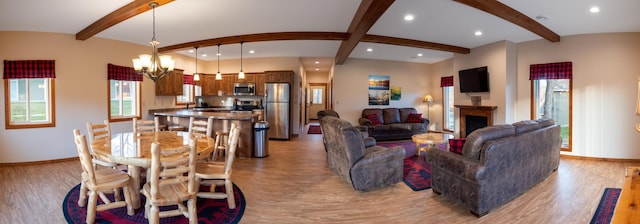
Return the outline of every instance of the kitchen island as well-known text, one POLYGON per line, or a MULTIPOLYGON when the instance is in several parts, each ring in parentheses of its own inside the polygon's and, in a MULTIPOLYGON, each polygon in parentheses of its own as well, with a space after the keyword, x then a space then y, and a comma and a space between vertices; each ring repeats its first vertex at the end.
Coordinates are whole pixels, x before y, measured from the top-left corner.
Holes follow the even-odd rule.
POLYGON ((212 134, 216 131, 228 131, 232 123, 236 125, 239 129, 239 136, 238 145, 236 151, 236 156, 245 158, 249 158, 252 156, 254 148, 254 130, 253 128, 258 118, 258 115, 250 113, 236 113, 228 111, 216 111, 212 112, 208 111, 197 111, 185 109, 159 109, 157 110, 150 110, 149 114, 158 117, 161 125, 174 126, 179 126, 188 127, 190 118, 208 119, 209 117, 213 118, 213 129, 212 134))

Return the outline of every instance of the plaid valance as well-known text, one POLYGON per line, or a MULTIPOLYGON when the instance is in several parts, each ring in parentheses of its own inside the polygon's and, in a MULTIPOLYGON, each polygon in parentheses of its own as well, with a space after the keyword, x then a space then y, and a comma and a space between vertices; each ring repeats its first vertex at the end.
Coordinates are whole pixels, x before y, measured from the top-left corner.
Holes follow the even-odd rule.
POLYGON ((530 76, 529 80, 557 79, 572 79, 572 62, 557 62, 559 63, 536 64, 530 65, 530 76))
POLYGON ((136 73, 133 67, 120 66, 109 63, 108 66, 108 79, 111 80, 135 81, 143 81, 143 76, 140 74, 136 73))
POLYGON ((183 84, 186 84, 195 85, 195 82, 193 78, 195 76, 191 75, 188 75, 184 74, 183 77, 183 84))
POLYGON ((445 77, 441 77, 441 83, 440 87, 454 86, 453 79, 454 81, 453 76, 449 76, 445 77))
POLYGON ((12 61, 8 60, 4 60, 4 72, 3 79, 12 79, 35 78, 55 78, 55 60, 18 60, 12 61))

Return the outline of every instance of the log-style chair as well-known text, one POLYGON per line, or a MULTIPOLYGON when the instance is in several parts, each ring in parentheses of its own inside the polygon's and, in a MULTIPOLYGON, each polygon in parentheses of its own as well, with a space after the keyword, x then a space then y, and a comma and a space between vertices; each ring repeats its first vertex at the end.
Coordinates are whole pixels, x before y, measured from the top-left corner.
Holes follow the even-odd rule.
POLYGON ((207 119, 196 119, 198 118, 191 117, 189 123, 189 125, 188 130, 189 134, 204 135, 211 137, 212 137, 213 122, 213 118, 211 116, 207 119))
MULTIPOLYGON (((110 124, 107 119, 102 123, 94 124, 91 122, 87 122, 87 128, 89 139, 91 140, 91 144, 95 143, 99 141, 106 141, 110 140, 111 136, 110 124)), ((95 169, 99 169, 99 166, 113 169, 117 169, 119 164, 114 163, 106 161, 96 158, 93 154, 93 150, 89 146, 92 157, 92 161, 95 169)), ((78 201, 78 205, 82 207, 85 206, 86 202, 87 201, 82 198, 86 198, 87 189, 85 185, 81 184, 80 194, 81 196, 78 201)), ((114 190, 116 200, 122 200, 119 190, 114 190)))
POLYGON ((156 142, 152 143, 151 150, 151 166, 148 173, 148 182, 143 186, 142 193, 146 196, 145 215, 152 224, 159 223, 159 218, 183 215, 189 219, 189 223, 194 224, 198 222, 196 207, 196 189, 195 176, 196 150, 197 140, 192 136, 189 145, 174 149, 163 149, 162 151, 171 152, 171 154, 161 153, 160 144, 156 142), (159 206, 178 205, 175 210, 160 211, 159 206), (187 202, 186 206, 182 203, 187 202))
POLYGON ((239 128, 233 126, 229 133, 229 148, 228 155, 224 163, 216 162, 199 162, 196 166, 196 186, 200 186, 201 184, 210 185, 210 192, 198 192, 197 196, 202 198, 217 199, 227 199, 228 205, 230 209, 235 209, 236 206, 235 201, 232 180, 231 182, 232 167, 238 143, 239 132, 239 128), (220 185, 224 185, 225 191, 223 192, 216 192, 215 188, 220 185))
POLYGON ((211 160, 216 161, 219 157, 224 158, 223 161, 226 160, 226 156, 228 156, 229 152, 229 144, 231 140, 229 137, 230 133, 231 132, 229 130, 238 126, 235 123, 231 123, 230 129, 223 130, 217 131, 215 131, 215 135, 216 135, 215 139, 213 152, 211 160))
POLYGON ((133 130, 134 134, 141 132, 155 132, 160 131, 159 120, 158 116, 157 118, 156 116, 153 120, 138 120, 137 118, 133 118, 133 130))
MULTIPOLYGON (((93 164, 91 155, 87 143, 87 139, 85 135, 81 135, 78 129, 73 129, 74 141, 76 145, 81 165, 83 170, 81 184, 88 189, 89 197, 87 207, 86 223, 94 223, 95 219, 96 211, 100 211, 127 206, 127 215, 134 215, 134 212, 131 201, 130 182, 130 178, 128 174, 122 171, 114 169, 105 169, 95 170, 93 164), (111 191, 122 188, 125 200, 123 201, 118 200, 110 201, 105 194, 111 191), (104 204, 97 205, 97 198, 100 197, 104 204)), ((80 195, 82 201, 86 200, 86 195, 80 195)))

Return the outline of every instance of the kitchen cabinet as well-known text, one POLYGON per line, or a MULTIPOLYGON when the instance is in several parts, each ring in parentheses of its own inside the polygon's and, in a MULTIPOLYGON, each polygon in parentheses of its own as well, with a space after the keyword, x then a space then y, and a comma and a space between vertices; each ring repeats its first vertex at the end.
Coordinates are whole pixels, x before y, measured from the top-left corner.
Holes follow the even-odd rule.
POLYGON ((238 79, 238 77, 237 75, 233 76, 235 77, 235 82, 244 82, 255 83, 255 73, 245 73, 245 79, 238 79))
POLYGON ((155 81, 155 96, 175 96, 183 94, 183 70, 179 69, 175 69, 171 72, 170 72, 159 79, 155 81))
POLYGON ((293 78, 294 72, 292 71, 265 71, 266 78, 266 82, 269 83, 293 83, 293 78))
POLYGON ((218 90, 219 90, 217 82, 220 82, 216 80, 215 79, 215 75, 209 74, 204 74, 200 75, 200 83, 195 83, 200 85, 202 89, 202 95, 205 96, 213 96, 218 94, 218 90))
POLYGON ((222 80, 218 80, 219 85, 217 89, 222 91, 224 95, 233 95, 234 91, 234 86, 233 86, 235 82, 235 77, 238 75, 236 74, 226 74, 222 75, 222 80))
POLYGON ((256 95, 263 96, 264 96, 265 91, 266 75, 262 73, 260 73, 255 75, 255 80, 256 86, 255 84, 256 91, 256 95))

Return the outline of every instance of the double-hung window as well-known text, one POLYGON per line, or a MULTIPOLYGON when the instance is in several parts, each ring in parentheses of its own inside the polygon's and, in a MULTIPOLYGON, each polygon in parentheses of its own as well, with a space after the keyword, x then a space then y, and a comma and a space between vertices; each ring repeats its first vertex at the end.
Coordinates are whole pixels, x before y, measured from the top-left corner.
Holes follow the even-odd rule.
POLYGON ((53 60, 26 60, 12 61, 4 60, 4 69, 5 111, 5 128, 9 129, 55 127, 55 61, 53 60))
POLYGON ((531 97, 532 119, 545 118, 553 119, 561 128, 561 133, 562 140, 561 149, 564 151, 571 151, 572 121, 572 62, 558 62, 560 63, 536 64, 530 66, 530 72, 531 88, 532 92, 531 97))
POLYGON ((109 102, 108 100, 109 108, 109 121, 119 121, 131 119, 135 117, 140 118, 141 104, 141 89, 142 75, 136 73, 132 67, 119 66, 111 64, 108 64, 108 84, 109 102))
POLYGON ((449 76, 447 77, 441 77, 441 85, 443 97, 443 130, 450 131, 454 131, 455 126, 454 109, 455 111, 454 104, 454 93, 453 76, 449 76))

